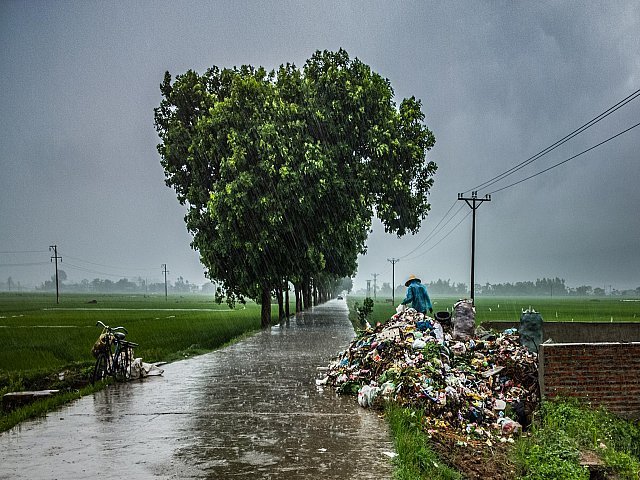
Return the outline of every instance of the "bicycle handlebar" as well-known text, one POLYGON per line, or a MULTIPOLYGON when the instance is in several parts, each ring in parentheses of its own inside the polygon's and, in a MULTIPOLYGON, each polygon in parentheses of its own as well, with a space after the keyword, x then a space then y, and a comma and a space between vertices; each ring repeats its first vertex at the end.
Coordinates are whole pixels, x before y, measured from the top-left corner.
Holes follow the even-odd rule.
POLYGON ((122 326, 116 327, 110 327, 102 322, 101 321, 97 321, 96 326, 100 326, 107 330, 109 332, 120 331, 120 330, 124 331, 125 334, 129 334, 126 328, 122 326))

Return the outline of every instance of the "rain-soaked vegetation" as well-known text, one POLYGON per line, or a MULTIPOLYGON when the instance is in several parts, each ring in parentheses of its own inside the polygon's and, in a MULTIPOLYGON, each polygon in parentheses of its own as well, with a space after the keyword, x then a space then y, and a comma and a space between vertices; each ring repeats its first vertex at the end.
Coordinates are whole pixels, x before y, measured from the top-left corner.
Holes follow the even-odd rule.
POLYGON ((544 401, 532 430, 531 434, 522 438, 517 444, 514 456, 522 477, 528 480, 555 478, 568 479, 611 478, 636 480, 640 474, 640 425, 624 420, 601 409, 593 409, 580 405, 576 400, 544 401), (599 471, 592 474, 583 465, 588 457, 590 463, 599 465, 599 471))
POLYGON ((179 202, 189 207, 185 221, 210 278, 222 283, 221 291, 231 303, 246 296, 260 301, 263 327, 270 324, 268 304, 271 292, 281 298, 284 285, 294 284, 297 309, 309 307, 312 295, 327 299, 331 281, 355 274, 358 253, 363 253, 374 213, 382 221, 387 231, 401 235, 417 231, 430 209, 428 197, 437 165, 424 159, 435 143, 435 135, 426 127, 420 101, 410 96, 396 105, 391 83, 343 50, 316 52, 301 69, 289 63, 269 73, 263 67, 211 68, 201 75, 191 70, 172 78, 168 71, 160 87, 163 99, 155 112, 155 125, 161 140, 158 149, 168 185, 175 189, 179 202))

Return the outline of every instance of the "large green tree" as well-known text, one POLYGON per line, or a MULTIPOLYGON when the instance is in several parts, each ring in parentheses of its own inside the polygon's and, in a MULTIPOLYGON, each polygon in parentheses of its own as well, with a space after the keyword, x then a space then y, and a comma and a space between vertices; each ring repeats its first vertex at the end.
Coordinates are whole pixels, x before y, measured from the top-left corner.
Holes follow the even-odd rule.
POLYGON ((270 324, 270 295, 289 280, 307 292, 311 280, 326 288, 329 280, 355 274, 357 254, 363 252, 374 213, 381 219, 387 231, 400 235, 417 230, 429 211, 428 195, 437 165, 424 158, 436 139, 425 125, 420 102, 412 97, 395 106, 391 83, 342 50, 335 52, 316 52, 300 70, 289 63, 272 72, 249 66, 220 69, 213 67, 201 75, 190 70, 174 79, 167 73, 160 87, 163 99, 155 112, 155 124, 162 142, 158 146, 168 185, 175 189, 179 201, 189 207, 185 220, 209 277, 220 283, 229 302, 248 296, 258 299, 263 305, 262 325, 270 324))

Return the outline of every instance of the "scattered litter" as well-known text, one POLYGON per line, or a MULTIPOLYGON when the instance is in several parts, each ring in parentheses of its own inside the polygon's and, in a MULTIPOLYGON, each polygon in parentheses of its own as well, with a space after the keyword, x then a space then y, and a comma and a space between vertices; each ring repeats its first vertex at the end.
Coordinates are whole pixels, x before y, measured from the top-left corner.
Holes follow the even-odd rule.
POLYGON ((155 364, 146 363, 142 361, 142 358, 136 358, 131 362, 130 369, 130 379, 134 379, 143 378, 149 376, 159 376, 163 374, 164 370, 160 368, 155 364))
POLYGON ((461 440, 480 440, 488 445, 498 442, 506 442, 529 424, 531 414, 539 402, 537 355, 521 345, 517 330, 510 330, 500 333, 484 331, 469 325, 474 316, 472 302, 460 301, 454 307, 454 321, 443 326, 440 322, 413 309, 400 309, 386 322, 364 331, 335 360, 316 382, 317 385, 331 385, 341 394, 355 395, 361 407, 381 407, 384 400, 393 400, 405 406, 413 406, 424 410, 423 429, 428 432, 449 434, 461 440))

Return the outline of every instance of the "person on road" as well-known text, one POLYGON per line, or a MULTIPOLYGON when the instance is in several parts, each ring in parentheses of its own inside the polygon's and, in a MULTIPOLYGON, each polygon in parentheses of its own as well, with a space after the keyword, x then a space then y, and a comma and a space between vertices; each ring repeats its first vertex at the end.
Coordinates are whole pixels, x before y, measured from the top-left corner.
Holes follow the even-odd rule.
POLYGON ((421 313, 427 313, 427 311, 431 314, 433 313, 432 304, 425 285, 422 284, 420 279, 411 274, 405 285, 408 289, 405 299, 402 301, 402 305, 411 304, 411 307, 421 313))

